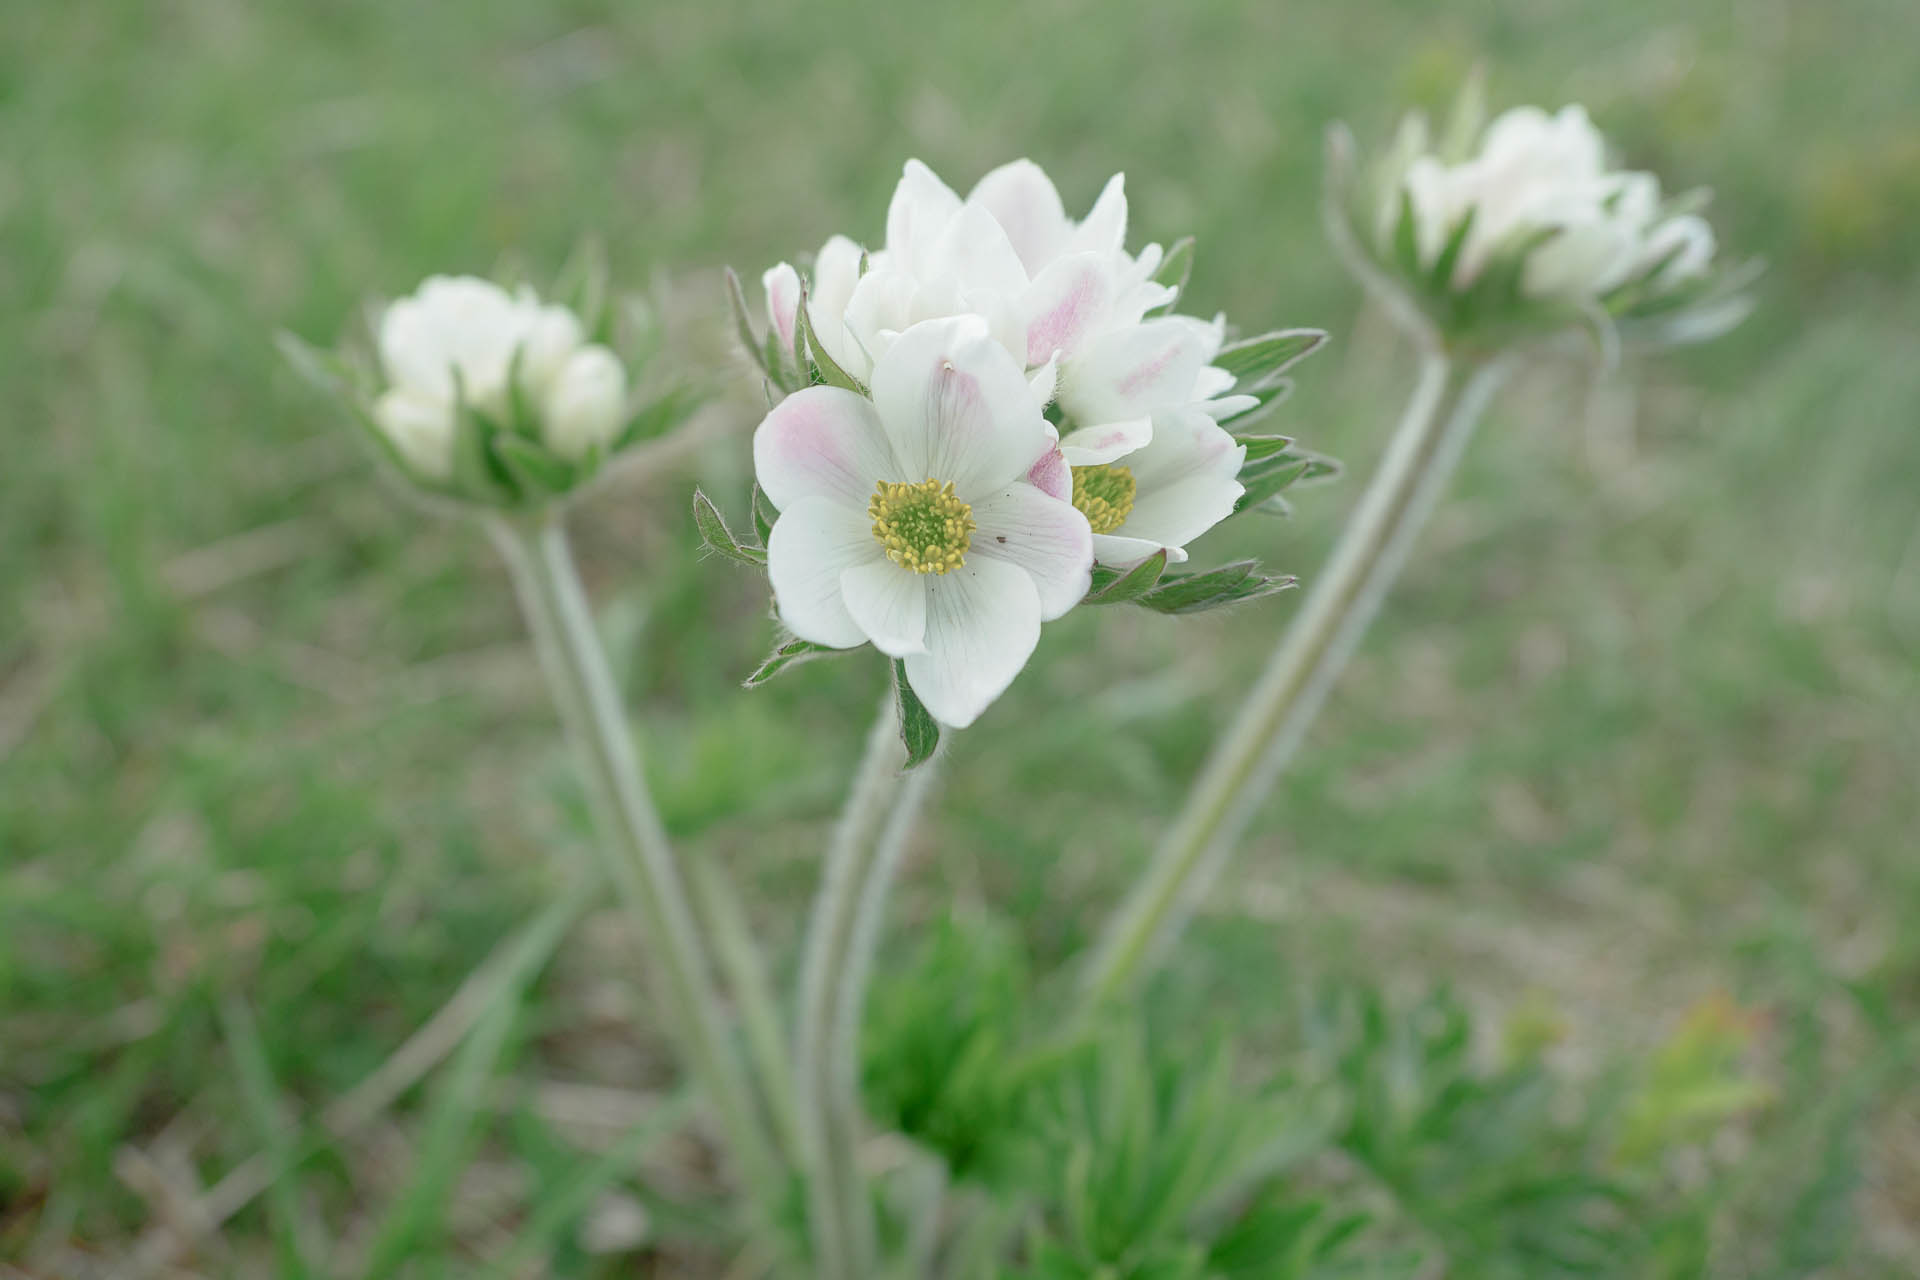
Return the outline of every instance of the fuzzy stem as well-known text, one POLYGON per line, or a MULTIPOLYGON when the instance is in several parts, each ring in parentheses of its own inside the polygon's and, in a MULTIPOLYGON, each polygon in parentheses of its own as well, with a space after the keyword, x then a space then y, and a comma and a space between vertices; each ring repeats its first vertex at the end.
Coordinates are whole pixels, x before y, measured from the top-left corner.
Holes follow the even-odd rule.
POLYGON ((800 1100, 809 1170, 809 1207, 820 1276, 858 1280, 872 1273, 876 1251, 871 1206, 857 1160, 859 1134, 859 1051, 866 990, 892 880, 932 780, 935 760, 902 777, 905 759, 894 698, 888 693, 870 731, 861 762, 828 851, 822 885, 809 923, 801 976, 795 1092, 800 1100))
POLYGON ((714 988, 711 965, 664 829, 646 790, 636 747, 558 516, 547 515, 522 523, 498 515, 485 525, 506 562, 558 708, 584 772, 601 837, 593 843, 634 920, 658 978, 691 1071, 721 1119, 731 1153, 763 1210, 772 1209, 782 1183, 766 1121, 759 1109, 714 988))
POLYGON ((1228 733, 1220 740, 1142 879, 1110 923, 1086 978, 1087 1012, 1118 996, 1184 925, 1185 919, 1224 863, 1233 845, 1297 747, 1390 588, 1446 486, 1485 407, 1506 376, 1506 362, 1457 361, 1432 350, 1425 353, 1417 386, 1381 464, 1323 571, 1228 733))

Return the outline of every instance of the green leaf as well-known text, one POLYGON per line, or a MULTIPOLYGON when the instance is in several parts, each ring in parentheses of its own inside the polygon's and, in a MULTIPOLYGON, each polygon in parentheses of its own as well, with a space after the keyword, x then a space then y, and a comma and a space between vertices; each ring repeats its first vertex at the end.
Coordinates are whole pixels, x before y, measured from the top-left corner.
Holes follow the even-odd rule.
POLYGON ((792 667, 816 657, 847 652, 795 638, 779 644, 746 679, 742 685, 747 688, 758 688, 792 667))
POLYGON ((865 390, 860 383, 839 366, 827 352, 815 332, 810 318, 809 289, 804 283, 796 316, 800 344, 808 354, 813 383, 834 386, 864 394, 865 390))
POLYGON ((923 764, 932 757, 939 744, 940 727, 910 687, 903 659, 895 659, 892 664, 893 678, 902 741, 907 753, 906 768, 910 770, 923 764))
POLYGON ((765 566, 767 557, 764 547, 741 543, 731 532, 718 510, 702 491, 696 489, 693 500, 693 513, 696 526, 705 545, 715 552, 740 563, 757 566, 765 566))
POLYGON ((1235 505, 1235 513, 1256 507, 1295 485, 1325 478, 1339 473, 1338 464, 1321 456, 1292 451, 1286 451, 1243 466, 1238 478, 1246 490, 1235 505))
POLYGON ((706 393, 689 386, 674 386, 635 412, 609 449, 609 453, 617 453, 633 444, 662 436, 691 417, 706 402, 706 393))
POLYGON ((762 546, 767 545, 771 537, 773 525, 777 515, 763 490, 757 482, 752 486, 750 505, 751 517, 762 546))
POLYGON ((596 236, 586 236, 579 240, 555 279, 550 296, 576 314, 589 341, 606 344, 610 336, 609 329, 610 268, 604 243, 596 236))
POLYGON ((1289 329, 1275 331, 1230 344, 1215 357, 1213 364, 1233 374, 1241 387, 1256 387, 1264 385, 1326 342, 1328 334, 1318 329, 1289 329))
POLYGON ((1282 436, 1237 436, 1238 442, 1247 448, 1243 462, 1243 467, 1286 453, 1294 445, 1293 438, 1282 436))
POLYGON ((536 498, 551 498, 567 493, 578 481, 584 468, 557 456, 536 442, 518 434, 504 432, 495 437, 494 449, 499 459, 523 493, 536 498))
POLYGON ((1469 208, 1452 230, 1436 261, 1434 268, 1429 277, 1429 286, 1435 293, 1444 294, 1450 292, 1457 263, 1478 213, 1477 205, 1469 208))
POLYGON ((1161 585, 1140 597, 1138 602, 1144 607, 1167 614, 1186 614, 1209 610, 1277 593, 1298 585, 1293 576, 1266 576, 1256 573, 1257 561, 1243 560, 1209 571, 1163 579, 1161 585))
POLYGON ((1096 565, 1093 570, 1093 581, 1089 593, 1082 599, 1085 604, 1110 604, 1134 600, 1158 584, 1168 565, 1168 551, 1163 547, 1136 566, 1123 572, 1109 567, 1096 565))
POLYGON ((1418 280, 1421 276, 1416 231, 1416 219, 1410 193, 1403 183, 1399 192, 1399 211, 1393 234, 1393 256, 1395 264, 1403 279, 1410 281, 1418 280))
POLYGON ((1294 389, 1293 380, 1278 376, 1263 386, 1236 393, 1253 396, 1256 401, 1254 405, 1240 412, 1221 419, 1222 425, 1230 425, 1233 430, 1240 430, 1254 424, 1290 397, 1294 389))
POLYGON ((315 1256, 316 1233, 305 1209, 296 1167, 295 1129, 284 1114, 268 1056, 251 1010, 235 996, 220 1006, 221 1023, 240 1086, 241 1101, 261 1143, 279 1174, 268 1185, 267 1194, 277 1259, 277 1274, 287 1277, 318 1277, 327 1273, 321 1258, 315 1256))

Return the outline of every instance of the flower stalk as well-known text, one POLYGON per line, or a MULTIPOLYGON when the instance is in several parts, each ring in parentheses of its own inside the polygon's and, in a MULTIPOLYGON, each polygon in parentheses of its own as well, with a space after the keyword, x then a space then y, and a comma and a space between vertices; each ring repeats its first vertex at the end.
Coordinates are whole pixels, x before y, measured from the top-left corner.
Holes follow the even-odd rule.
POLYGON ((1510 370, 1507 360, 1449 356, 1436 346, 1426 349, 1415 391, 1379 468, 1330 558, 1227 735, 1220 740, 1146 872, 1109 925, 1086 977, 1087 1011, 1096 1010, 1120 994, 1177 934, 1307 731, 1402 567, 1453 472, 1481 415, 1510 370))
POLYGON ((732 1157, 762 1206, 771 1207, 782 1186, 774 1147, 737 1049, 723 1019, 708 957, 667 835, 645 787, 637 750, 557 513, 549 512, 521 520, 502 515, 487 516, 485 526, 506 562, 553 695, 584 772, 601 839, 594 842, 621 897, 634 914, 642 946, 648 950, 690 1069, 719 1116, 732 1157))
POLYGON ((870 1200, 858 1165, 860 1036, 866 995, 888 896, 919 811, 932 785, 937 757, 906 774, 896 699, 889 691, 869 733, 863 755, 828 852, 822 884, 809 923, 802 966, 795 1089, 801 1106, 803 1146, 808 1166, 809 1213, 819 1275, 859 1280, 873 1272, 876 1245, 870 1200))

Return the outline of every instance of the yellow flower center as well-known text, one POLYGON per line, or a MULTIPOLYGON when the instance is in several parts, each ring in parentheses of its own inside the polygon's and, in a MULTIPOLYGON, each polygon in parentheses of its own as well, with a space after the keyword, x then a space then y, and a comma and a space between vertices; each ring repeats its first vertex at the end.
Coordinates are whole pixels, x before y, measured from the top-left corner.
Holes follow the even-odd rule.
POLYGON ((1094 534, 1108 534, 1120 527, 1132 510, 1136 494, 1136 483, 1130 468, 1114 465, 1090 465, 1073 468, 1072 504, 1085 515, 1094 534))
POLYGON ((958 499, 950 482, 944 485, 932 478, 916 483, 879 481, 868 507, 873 535, 893 562, 913 572, 944 574, 963 565, 975 525, 969 504, 958 499))

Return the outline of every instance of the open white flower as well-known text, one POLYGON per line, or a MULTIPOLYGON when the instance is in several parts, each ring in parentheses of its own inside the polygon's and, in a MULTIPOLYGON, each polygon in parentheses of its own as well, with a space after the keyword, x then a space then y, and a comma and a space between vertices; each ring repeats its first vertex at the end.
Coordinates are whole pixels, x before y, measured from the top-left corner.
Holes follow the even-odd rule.
POLYGON ((1127 569, 1165 548, 1169 563, 1181 563, 1189 558, 1184 546, 1230 515, 1245 489, 1237 477, 1246 457, 1246 448, 1197 403, 1153 410, 1150 442, 1114 461, 1072 467, 1072 502, 1086 516, 1093 533, 1093 553, 1100 564, 1127 569))
POLYGON ((378 349, 388 386, 373 405, 373 417, 407 463, 429 480, 449 476, 460 402, 502 423, 511 415, 516 358, 520 394, 539 416, 542 441, 560 456, 575 460, 612 439, 624 420, 627 373, 607 347, 585 343, 579 319, 565 307, 542 304, 530 289, 512 295, 495 283, 472 277, 434 276, 425 281, 415 294, 388 305, 379 322, 378 349))
POLYGON ((867 643, 904 661, 908 680, 935 719, 957 728, 972 723, 1011 682, 1036 645, 1041 623, 1071 610, 1088 589, 1093 544, 1088 522, 1072 504, 1069 470, 1020 366, 994 339, 986 319, 962 316, 921 322, 900 333, 871 370, 872 399, 835 387, 811 387, 789 396, 771 411, 756 432, 754 450, 758 483, 780 512, 768 543, 768 568, 781 620, 800 638, 840 649, 867 643))
POLYGON ((1663 216, 1659 183, 1652 174, 1607 169, 1605 142, 1583 108, 1574 104, 1551 116, 1535 107, 1514 108, 1487 126, 1476 155, 1453 165, 1425 153, 1411 158, 1379 211, 1383 242, 1399 219, 1402 191, 1412 212, 1414 239, 1422 268, 1431 270, 1463 221, 1472 217, 1448 282, 1453 289, 1468 289, 1502 253, 1526 251, 1521 289, 1529 298, 1591 302, 1667 262, 1655 282, 1667 287, 1704 274, 1712 252, 1711 234, 1697 216, 1663 216))

